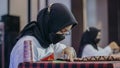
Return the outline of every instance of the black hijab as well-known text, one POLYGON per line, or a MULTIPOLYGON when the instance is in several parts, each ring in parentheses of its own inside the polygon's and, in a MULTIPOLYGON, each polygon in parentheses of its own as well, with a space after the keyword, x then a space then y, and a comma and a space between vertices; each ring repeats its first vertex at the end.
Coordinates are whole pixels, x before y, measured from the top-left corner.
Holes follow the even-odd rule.
POLYGON ((26 35, 34 36, 39 42, 43 48, 45 48, 50 47, 48 46, 52 43, 50 39, 50 34, 55 33, 64 28, 70 25, 73 25, 73 28, 77 23, 77 22, 74 17, 72 13, 73 12, 71 12, 67 9, 65 5, 58 3, 56 3, 52 5, 51 4, 50 8, 45 8, 41 10, 38 14, 37 18, 37 22, 34 21, 25 26, 25 27, 20 34, 17 39, 17 40, 26 35))
POLYGON ((98 34, 99 31, 100 33, 100 30, 94 27, 91 27, 83 33, 80 43, 80 44, 79 48, 80 46, 79 51, 78 57, 82 57, 82 53, 84 48, 86 45, 86 44, 90 44, 97 50, 98 50, 97 45, 97 43, 101 40, 96 39, 96 38, 98 34))

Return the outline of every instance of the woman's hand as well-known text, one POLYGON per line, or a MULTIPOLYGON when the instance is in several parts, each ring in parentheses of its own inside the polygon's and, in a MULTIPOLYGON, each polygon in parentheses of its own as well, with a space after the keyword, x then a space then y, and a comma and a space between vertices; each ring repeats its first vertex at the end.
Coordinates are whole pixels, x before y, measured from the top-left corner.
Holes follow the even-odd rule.
POLYGON ((110 46, 112 50, 117 49, 119 49, 120 48, 116 42, 112 42, 108 45, 110 46))
POLYGON ((68 56, 64 59, 69 59, 70 61, 74 61, 75 56, 76 58, 76 53, 73 47, 66 47, 62 52, 62 56, 66 56, 64 55, 68 56))

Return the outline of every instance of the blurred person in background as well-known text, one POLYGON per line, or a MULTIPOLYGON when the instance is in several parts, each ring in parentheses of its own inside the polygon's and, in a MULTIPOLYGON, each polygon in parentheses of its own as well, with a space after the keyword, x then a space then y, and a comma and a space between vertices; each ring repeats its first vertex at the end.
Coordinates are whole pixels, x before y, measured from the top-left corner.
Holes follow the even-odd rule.
POLYGON ((107 56, 112 55, 114 50, 116 49, 119 50, 119 47, 117 43, 113 41, 114 42, 112 42, 107 46, 105 48, 101 48, 98 44, 100 42, 101 38, 101 34, 100 30, 94 27, 91 27, 87 29, 83 34, 80 42, 80 44, 79 48, 80 46, 79 51, 78 57, 83 57, 98 56, 107 56))

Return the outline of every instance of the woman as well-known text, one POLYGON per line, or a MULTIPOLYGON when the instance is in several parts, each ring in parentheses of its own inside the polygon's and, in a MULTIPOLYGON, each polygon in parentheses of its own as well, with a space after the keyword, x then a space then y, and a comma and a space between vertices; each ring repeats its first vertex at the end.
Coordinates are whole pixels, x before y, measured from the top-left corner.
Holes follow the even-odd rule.
POLYGON ((67 55, 67 59, 70 59, 70 61, 73 61, 74 56, 75 58, 75 53, 73 48, 72 47, 68 47, 63 44, 59 43, 57 43, 65 38, 64 34, 72 28, 77 24, 77 22, 72 14, 63 4, 56 3, 52 5, 49 8, 45 8, 40 11, 37 18, 37 22, 32 22, 27 25, 22 31, 18 37, 15 45, 11 53, 10 60, 10 68, 17 68, 18 64, 22 62, 24 62, 23 54, 24 48, 23 50, 24 45, 25 44, 23 44, 25 40, 31 40, 32 42, 32 48, 33 58, 32 56, 33 62, 35 62, 45 60, 49 60, 44 58, 48 57, 48 55, 52 55, 53 59, 55 58, 56 59, 60 57, 62 55, 67 55))
POLYGON ((100 48, 98 45, 98 44, 100 40, 101 34, 100 30, 94 27, 91 27, 84 32, 80 42, 79 54, 78 57, 82 57, 97 56, 107 56, 111 55, 114 49, 119 49, 118 45, 114 42, 111 42, 108 47, 107 45, 105 48, 100 48))

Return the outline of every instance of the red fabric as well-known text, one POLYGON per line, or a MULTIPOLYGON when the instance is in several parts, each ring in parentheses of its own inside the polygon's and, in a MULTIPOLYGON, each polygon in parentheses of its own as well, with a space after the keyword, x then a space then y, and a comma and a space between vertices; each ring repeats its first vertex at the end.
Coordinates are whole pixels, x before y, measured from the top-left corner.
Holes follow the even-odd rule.
POLYGON ((43 61, 50 61, 54 60, 54 53, 53 53, 48 56, 40 60, 43 61))

